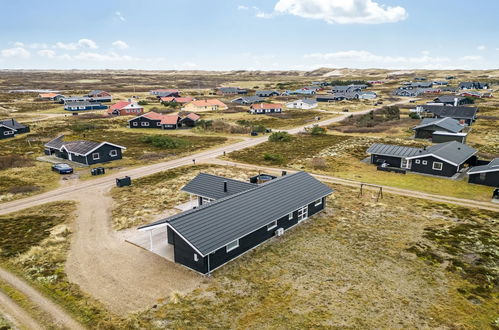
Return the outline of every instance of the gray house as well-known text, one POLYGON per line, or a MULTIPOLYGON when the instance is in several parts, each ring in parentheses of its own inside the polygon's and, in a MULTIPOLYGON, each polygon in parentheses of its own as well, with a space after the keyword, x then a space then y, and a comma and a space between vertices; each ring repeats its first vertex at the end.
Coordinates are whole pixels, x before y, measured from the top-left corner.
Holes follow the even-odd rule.
POLYGON ((430 139, 434 143, 441 143, 451 141, 455 141, 459 142, 464 143, 466 139, 467 133, 462 131, 466 128, 459 121, 452 118, 446 117, 441 118, 424 118, 420 123, 420 124, 412 128, 415 132, 415 138, 426 139, 430 139))
POLYGON ((59 158, 68 160, 86 165, 89 165, 117 160, 122 158, 122 151, 127 148, 107 142, 97 142, 81 140, 73 141, 64 141, 64 136, 62 135, 45 144, 45 155, 54 155, 59 158))
POLYGON ((409 171, 447 177, 451 177, 462 170, 467 165, 474 166, 477 160, 475 155, 477 150, 466 145, 455 141, 443 143, 434 145, 429 147, 419 148, 401 146, 375 143, 366 151, 371 157, 371 163, 379 165, 386 164, 386 166, 404 169, 409 171))
POLYGON ((469 178, 468 182, 478 184, 490 186, 495 187, 499 187, 499 158, 495 158, 487 164, 473 167, 468 171, 468 178, 469 178))
POLYGON ((228 179, 212 178, 208 176, 198 177, 195 183, 183 188, 201 195, 211 195, 213 200, 194 209, 189 210, 139 228, 140 232, 162 229, 166 231, 165 239, 173 250, 174 261, 203 274, 207 274, 249 251, 273 237, 284 235, 285 231, 326 208, 326 197, 334 191, 304 171, 293 174, 282 176, 261 184, 250 184, 238 183, 228 179))
POLYGON ((280 94, 280 93, 274 90, 259 90, 255 92, 255 94, 256 96, 265 98, 266 97, 279 96, 280 94))
POLYGON ((0 120, 0 139, 4 139, 8 138, 13 137, 18 134, 28 133, 30 130, 29 126, 22 124, 15 120, 16 119, 10 118, 12 119, 0 120))
POLYGON ((242 96, 232 100, 231 103, 234 103, 244 105, 250 105, 255 103, 259 103, 264 101, 264 99, 258 96, 242 96))
POLYGON ((462 82, 459 84, 459 88, 462 89, 489 89, 489 83, 475 82, 462 82))
POLYGON ((422 105, 415 108, 420 111, 426 114, 436 118, 440 118, 449 117, 459 121, 461 123, 469 126, 473 124, 476 119, 478 108, 474 107, 455 106, 433 105, 422 105))

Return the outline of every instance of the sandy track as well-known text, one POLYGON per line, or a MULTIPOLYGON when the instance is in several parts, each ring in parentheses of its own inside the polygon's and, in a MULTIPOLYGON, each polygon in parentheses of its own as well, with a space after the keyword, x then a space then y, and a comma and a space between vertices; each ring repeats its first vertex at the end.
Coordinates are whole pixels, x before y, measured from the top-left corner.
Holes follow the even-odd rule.
POLYGON ((5 317, 9 321, 15 326, 19 328, 23 328, 30 329, 39 330, 43 329, 27 312, 16 304, 11 298, 4 294, 5 293, 0 292, 0 311, 5 317))
MULTIPOLYGON (((31 301, 47 314, 51 316, 55 326, 73 329, 85 329, 76 321, 57 305, 37 291, 27 283, 11 273, 1 268, 0 269, 0 279, 6 282, 17 290, 29 297, 31 301)), ((24 321, 28 321, 28 318, 24 317, 24 321)), ((25 312, 23 310, 24 314, 26 316, 25 312)), ((18 312, 22 312, 18 310, 18 312)))
POLYGON ((79 206, 71 248, 66 265, 66 271, 71 282, 78 283, 83 291, 87 292, 102 302, 114 313, 122 314, 150 307, 155 304, 159 298, 167 298, 174 292, 187 292, 197 287, 203 278, 197 274, 147 251, 125 242, 110 226, 112 198, 106 194, 106 189, 96 188, 79 195, 79 206))

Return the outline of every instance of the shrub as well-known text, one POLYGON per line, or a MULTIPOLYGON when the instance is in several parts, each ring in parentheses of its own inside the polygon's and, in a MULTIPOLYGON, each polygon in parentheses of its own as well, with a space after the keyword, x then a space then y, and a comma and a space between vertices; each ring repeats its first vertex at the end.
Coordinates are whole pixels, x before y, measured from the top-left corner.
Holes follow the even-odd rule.
POLYGON ((309 166, 313 168, 314 169, 323 169, 327 168, 327 164, 324 158, 316 157, 312 158, 314 159, 309 160, 309 166))
POLYGON ((284 163, 284 157, 280 154, 264 153, 263 158, 266 161, 268 161, 276 164, 280 164, 284 163))
POLYGON ((322 127, 318 126, 314 126, 310 131, 310 134, 315 136, 320 135, 324 135, 326 133, 326 129, 322 127))
POLYGON ((162 149, 174 149, 184 147, 189 145, 189 142, 185 140, 161 135, 149 135, 141 138, 141 142, 151 144, 155 147, 162 149))
POLYGON ((145 106, 143 105, 148 105, 149 103, 148 102, 144 100, 140 100, 139 102, 138 100, 138 105, 145 106))
POLYGON ((409 115, 410 118, 413 119, 420 119, 420 115, 416 112, 411 112, 409 115))
POLYGON ((269 136, 268 141, 273 142, 288 142, 292 140, 292 136, 288 133, 286 132, 274 132, 269 136))

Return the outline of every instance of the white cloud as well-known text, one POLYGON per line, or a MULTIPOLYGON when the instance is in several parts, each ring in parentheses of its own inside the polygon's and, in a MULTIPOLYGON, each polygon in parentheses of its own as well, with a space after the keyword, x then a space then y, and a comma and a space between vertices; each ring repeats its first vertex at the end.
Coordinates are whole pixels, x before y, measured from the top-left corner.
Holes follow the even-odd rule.
POLYGON ((4 49, 0 51, 0 55, 3 57, 14 57, 21 58, 25 59, 30 57, 30 55, 31 55, 29 51, 22 47, 14 47, 16 48, 12 48, 4 49))
POLYGON ((19 47, 24 47, 24 43, 17 41, 19 42, 14 42, 14 46, 19 47))
POLYGON ((423 54, 422 56, 407 57, 403 56, 391 56, 377 55, 365 50, 349 50, 347 51, 340 51, 332 53, 313 53, 304 55, 305 58, 319 59, 324 60, 347 60, 351 62, 387 63, 419 63, 442 62, 450 61, 450 59, 446 57, 432 57, 427 54, 423 54))
POLYGON ((478 50, 482 51, 486 49, 486 46, 484 45, 479 45, 478 47, 477 45, 477 50, 478 50))
POLYGON ((112 45, 117 48, 122 50, 127 49, 129 48, 128 44, 125 42, 121 40, 117 40, 113 42, 112 45))
POLYGON ((242 5, 238 5, 237 9, 240 10, 248 10, 249 8, 249 7, 242 5))
POLYGON ((48 49, 44 49, 40 50, 36 53, 40 56, 50 58, 54 58, 56 56, 56 52, 52 50, 48 49))
POLYGON ((123 22, 126 21, 126 20, 123 15, 122 15, 120 11, 116 11, 114 14, 116 18, 123 22))
POLYGON ((381 5, 373 0, 279 0, 273 9, 276 13, 293 15, 305 18, 321 20, 331 24, 370 24, 391 23, 400 21, 406 19, 408 15, 406 10, 402 7, 398 6, 393 7, 381 5))
POLYGON ((460 60, 467 61, 478 61, 483 59, 483 57, 479 55, 466 55, 468 56, 464 56, 460 58, 460 60))
POLYGON ((66 50, 76 50, 82 48, 97 49, 98 47, 96 43, 92 40, 88 39, 80 39, 76 42, 72 42, 68 43, 58 42, 52 47, 57 48, 58 48, 66 50))
POLYGON ((421 54, 425 55, 429 55, 431 53, 427 50, 423 50, 422 52, 421 50, 421 54))

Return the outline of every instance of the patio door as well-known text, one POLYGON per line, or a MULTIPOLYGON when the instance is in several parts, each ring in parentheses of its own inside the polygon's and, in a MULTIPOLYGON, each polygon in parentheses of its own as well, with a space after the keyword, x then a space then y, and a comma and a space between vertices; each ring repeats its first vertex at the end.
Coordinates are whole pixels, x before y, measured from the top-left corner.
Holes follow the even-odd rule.
POLYGON ((301 207, 303 208, 298 209, 298 223, 308 218, 308 206, 301 207))
POLYGON ((401 167, 402 168, 410 169, 411 167, 412 160, 408 160, 404 158, 402 158, 401 167))

